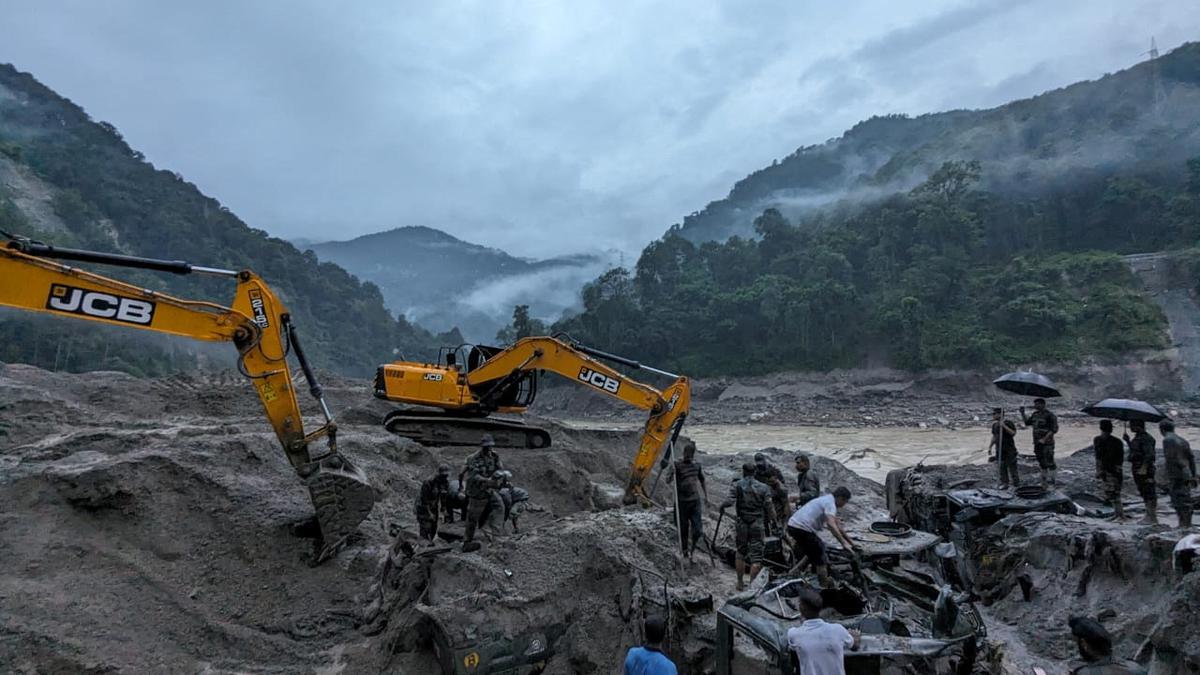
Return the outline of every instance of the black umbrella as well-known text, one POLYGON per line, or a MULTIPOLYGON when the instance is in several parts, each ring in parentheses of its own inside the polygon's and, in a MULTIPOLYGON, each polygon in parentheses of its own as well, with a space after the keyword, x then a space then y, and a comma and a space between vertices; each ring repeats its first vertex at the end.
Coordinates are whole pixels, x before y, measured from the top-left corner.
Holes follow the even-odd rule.
POLYGON ((1149 403, 1137 400, 1108 398, 1083 408, 1082 412, 1093 417, 1119 420, 1128 422, 1138 420, 1146 422, 1158 422, 1169 417, 1149 403))
POLYGON ((1060 397, 1061 393, 1048 377, 1033 372, 1014 372, 1003 375, 992 382, 1000 389, 1020 395, 1044 398, 1053 398, 1060 397))

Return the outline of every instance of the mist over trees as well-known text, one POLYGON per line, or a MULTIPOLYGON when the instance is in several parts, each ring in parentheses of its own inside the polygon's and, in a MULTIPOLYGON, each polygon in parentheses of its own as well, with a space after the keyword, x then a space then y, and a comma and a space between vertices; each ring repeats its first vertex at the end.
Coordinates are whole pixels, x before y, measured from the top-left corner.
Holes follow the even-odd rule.
POLYGON ((1165 317, 1139 290, 1139 284, 1118 254, 1194 246, 1200 239, 1200 157, 1187 162, 1183 180, 1151 175, 1121 175, 1078 180, 1033 198, 980 190, 981 170, 977 162, 946 162, 916 188, 847 212, 823 213, 793 224, 776 209, 766 209, 754 220, 756 237, 695 244, 674 228, 644 250, 634 270, 612 269, 583 290, 584 312, 553 326, 591 344, 697 375, 767 372, 784 369, 821 369, 884 363, 912 369, 1053 360, 1071 361, 1164 346, 1165 317))

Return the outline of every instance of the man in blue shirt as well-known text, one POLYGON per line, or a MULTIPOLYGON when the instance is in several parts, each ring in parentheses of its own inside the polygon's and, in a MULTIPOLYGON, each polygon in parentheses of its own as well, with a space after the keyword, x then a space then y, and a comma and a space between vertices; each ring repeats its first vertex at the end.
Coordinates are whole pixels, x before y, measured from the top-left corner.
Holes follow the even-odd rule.
POLYGON ((645 642, 644 646, 631 648, 628 652, 624 668, 624 675, 677 675, 677 670, 675 664, 662 652, 662 647, 666 634, 666 626, 664 620, 658 616, 648 616, 645 621, 643 627, 645 642))

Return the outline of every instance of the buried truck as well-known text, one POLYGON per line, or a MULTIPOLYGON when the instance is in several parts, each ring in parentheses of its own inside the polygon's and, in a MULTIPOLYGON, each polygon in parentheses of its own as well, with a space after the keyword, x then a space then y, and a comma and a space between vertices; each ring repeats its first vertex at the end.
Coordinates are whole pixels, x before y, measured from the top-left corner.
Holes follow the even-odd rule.
POLYGON ((795 602, 803 589, 818 590, 824 602, 823 618, 862 634, 856 649, 845 652, 846 672, 851 675, 883 675, 906 672, 965 674, 984 671, 978 657, 986 641, 986 627, 976 608, 948 584, 936 536, 892 523, 875 523, 867 541, 860 538, 861 554, 856 558, 840 550, 830 550, 831 567, 838 580, 832 588, 820 588, 816 577, 789 571, 758 589, 733 597, 718 611, 715 658, 717 675, 767 672, 773 675, 799 675, 799 666, 788 644, 787 630, 804 622, 795 602))

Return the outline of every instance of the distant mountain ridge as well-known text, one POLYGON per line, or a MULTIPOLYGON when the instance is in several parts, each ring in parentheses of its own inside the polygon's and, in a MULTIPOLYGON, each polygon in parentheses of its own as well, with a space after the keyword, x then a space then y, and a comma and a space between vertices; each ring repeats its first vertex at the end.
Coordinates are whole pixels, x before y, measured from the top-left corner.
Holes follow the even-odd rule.
MULTIPOLYGON (((588 343, 692 375, 739 375, 794 370, 889 366, 914 370, 990 366, 1012 369, 1034 363, 1136 360, 1195 330, 1189 319, 1181 331, 1151 298, 1120 256, 1170 250, 1176 295, 1188 298, 1200 288, 1200 43, 1189 43, 1151 62, 989 110, 871 118, 825 144, 803 148, 736 183, 728 197, 688 216, 643 250, 634 269, 612 269, 583 289, 584 311, 554 326, 588 343)), ((1164 302, 1171 315, 1190 316, 1164 302)), ((1166 386, 1181 392, 1181 381, 1166 386)))
POLYGON ((733 235, 754 236, 753 220, 767 208, 775 208, 793 222, 839 202, 861 202, 908 190, 925 180, 947 160, 980 161, 986 187, 1019 194, 1044 192, 1073 172, 1164 171, 1178 174, 1185 161, 1200 150, 1200 88, 1196 85, 1200 64, 1200 43, 1188 43, 1162 56, 1093 81, 1084 81, 991 109, 948 111, 917 116, 881 115, 857 124, 840 137, 821 144, 804 147, 737 182, 727 196, 686 217, 674 230, 694 242, 724 240, 733 235))
POLYGON ((584 253, 539 260, 516 257, 504 251, 461 240, 441 230, 424 226, 405 226, 344 241, 318 243, 308 246, 320 259, 331 261, 379 287, 389 308, 435 330, 444 331, 457 327, 466 339, 475 342, 491 342, 499 328, 507 324, 515 304, 528 304, 534 317, 553 320, 578 305, 579 289, 611 264, 611 254, 584 253))

